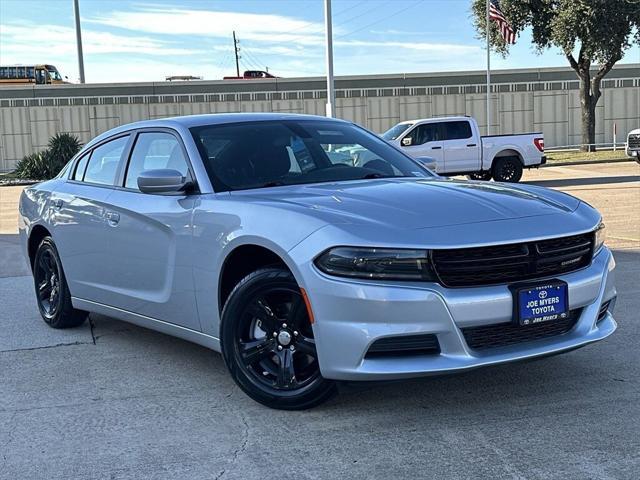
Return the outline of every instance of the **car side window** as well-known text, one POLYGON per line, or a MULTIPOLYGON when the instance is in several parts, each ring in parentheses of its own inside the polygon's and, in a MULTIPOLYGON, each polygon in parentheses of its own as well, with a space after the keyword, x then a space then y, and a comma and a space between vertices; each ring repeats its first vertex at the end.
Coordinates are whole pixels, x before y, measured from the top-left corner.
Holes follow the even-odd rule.
POLYGON ((72 176, 72 180, 80 181, 84 180, 83 179, 86 168, 90 156, 87 152, 76 164, 75 170, 72 176))
POLYGON ((439 123, 428 123, 426 124, 419 125, 410 132, 405 138, 409 137, 412 139, 410 145, 421 145, 429 142, 436 141, 440 140, 439 129, 439 123))
POLYGON ((179 141, 175 136, 169 133, 161 132, 144 132, 139 134, 134 145, 126 175, 125 188, 137 189, 137 178, 144 170, 163 169, 171 169, 176 170, 186 177, 189 171, 188 164, 179 141))
POLYGON ((127 135, 105 143, 94 149, 89 160, 84 177, 84 182, 107 185, 114 185, 119 164, 123 151, 127 144, 129 136, 127 135))
POLYGON ((444 140, 449 140, 466 139, 472 137, 472 132, 468 121, 453 121, 444 123, 444 140))

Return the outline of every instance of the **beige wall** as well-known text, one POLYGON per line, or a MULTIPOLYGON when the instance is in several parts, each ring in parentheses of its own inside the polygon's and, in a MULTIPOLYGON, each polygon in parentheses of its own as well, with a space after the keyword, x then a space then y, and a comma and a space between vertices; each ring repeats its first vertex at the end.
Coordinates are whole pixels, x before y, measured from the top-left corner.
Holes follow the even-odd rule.
MULTIPOLYGON (((128 98, 126 103, 118 104, 119 99, 128 97, 111 97, 112 104, 104 104, 107 97, 98 97, 95 105, 88 104, 64 106, 57 105, 15 106, 15 102, 0 108, 0 171, 10 171, 21 157, 44 147, 51 136, 58 131, 75 133, 83 143, 108 129, 133 121, 170 116, 222 112, 250 112, 271 111, 305 113, 323 115, 326 101, 322 98, 283 100, 194 101, 195 97, 205 98, 204 94, 175 96, 176 103, 153 103, 167 97, 156 96, 153 102, 147 94, 142 102, 128 98)), ((492 134, 544 131, 546 147, 580 143, 580 105, 577 89, 565 89, 493 93, 493 117, 492 134)), ((381 132, 401 120, 447 115, 470 115, 476 118, 482 129, 486 132, 485 95, 481 93, 402 95, 388 96, 365 96, 336 99, 336 111, 338 116, 358 123, 376 132, 381 132)), ((622 142, 629 130, 640 127, 640 87, 606 87, 597 109, 597 143, 612 142, 612 124, 617 123, 618 142, 622 142)), ((70 99, 68 103, 73 104, 75 99, 70 99)))

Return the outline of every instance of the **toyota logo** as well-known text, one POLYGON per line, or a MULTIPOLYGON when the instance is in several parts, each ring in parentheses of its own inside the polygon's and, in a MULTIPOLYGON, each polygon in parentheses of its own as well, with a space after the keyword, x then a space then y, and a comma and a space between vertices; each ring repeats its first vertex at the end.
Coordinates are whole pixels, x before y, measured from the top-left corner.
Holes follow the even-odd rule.
POLYGON ((547 297, 548 293, 546 290, 543 290, 539 292, 539 298, 541 299, 545 299, 547 297))

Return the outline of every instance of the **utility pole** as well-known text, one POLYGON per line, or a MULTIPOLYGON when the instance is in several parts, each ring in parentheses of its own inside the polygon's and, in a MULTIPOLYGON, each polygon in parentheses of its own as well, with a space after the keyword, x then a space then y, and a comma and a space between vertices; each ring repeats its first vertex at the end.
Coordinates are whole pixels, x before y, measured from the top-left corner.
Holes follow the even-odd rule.
POLYGON ((85 83, 85 78, 84 67, 83 54, 81 32, 80 16, 78 0, 74 0, 73 3, 74 8, 75 24, 76 35, 77 49, 78 60, 79 74, 80 83, 83 84, 85 83))
POLYGON ((335 116, 335 95, 334 84, 333 61, 332 34, 332 25, 331 0, 325 0, 324 5, 325 20, 326 40, 326 64, 327 86, 327 93, 326 116, 331 118, 335 116))
POLYGON ((238 46, 239 41, 237 40, 235 31, 233 31, 234 52, 235 58, 236 69, 237 77, 240 77, 239 62, 239 53, 240 49, 238 46))

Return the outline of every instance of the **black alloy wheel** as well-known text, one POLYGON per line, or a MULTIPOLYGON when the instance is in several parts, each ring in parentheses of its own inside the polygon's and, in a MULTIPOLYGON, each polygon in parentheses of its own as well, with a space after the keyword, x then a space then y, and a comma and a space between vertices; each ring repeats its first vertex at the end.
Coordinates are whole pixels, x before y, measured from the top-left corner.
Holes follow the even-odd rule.
POLYGON ((50 326, 54 328, 67 328, 79 326, 86 320, 87 313, 73 308, 70 294, 58 252, 51 237, 45 237, 40 244, 34 258, 33 267, 34 282, 38 307, 43 320, 50 326))
POLYGON ((335 385, 321 376, 313 331, 304 299, 298 286, 290 272, 277 268, 269 268, 254 272, 241 281, 232 292, 222 313, 221 341, 224 359, 236 383, 253 399, 270 407, 282 409, 304 409, 317 405, 330 397, 335 392, 335 385))
POLYGON ((494 160, 493 175, 494 180, 501 182, 507 182, 514 183, 519 181, 522 177, 523 169, 521 162, 517 157, 501 157, 494 160))

